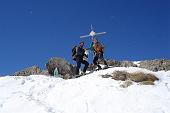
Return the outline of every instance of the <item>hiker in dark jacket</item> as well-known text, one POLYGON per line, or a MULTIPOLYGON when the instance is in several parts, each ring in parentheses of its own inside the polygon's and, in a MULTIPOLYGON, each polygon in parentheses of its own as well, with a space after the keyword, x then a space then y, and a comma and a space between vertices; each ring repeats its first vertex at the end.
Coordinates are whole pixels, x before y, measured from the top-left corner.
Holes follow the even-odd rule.
POLYGON ((98 60, 103 61, 105 66, 104 68, 108 68, 107 62, 105 60, 103 55, 104 51, 104 46, 95 38, 93 38, 92 41, 91 47, 89 47, 93 50, 91 51, 94 51, 94 57, 93 61, 94 65, 96 65, 98 68, 98 70, 102 69, 98 62, 98 60))
POLYGON ((80 42, 79 44, 80 45, 76 47, 76 52, 74 56, 75 58, 76 63, 77 61, 76 74, 77 75, 79 75, 79 70, 81 66, 81 64, 84 64, 85 65, 83 71, 83 73, 84 75, 89 65, 89 63, 85 60, 83 60, 84 56, 88 57, 89 56, 85 55, 85 49, 83 48, 84 44, 84 42, 80 42))

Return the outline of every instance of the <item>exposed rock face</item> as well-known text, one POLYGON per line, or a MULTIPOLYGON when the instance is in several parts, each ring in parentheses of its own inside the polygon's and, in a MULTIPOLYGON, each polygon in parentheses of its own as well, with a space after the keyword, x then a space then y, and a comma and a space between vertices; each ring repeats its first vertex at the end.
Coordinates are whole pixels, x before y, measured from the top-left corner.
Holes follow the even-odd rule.
POLYGON ((14 73, 13 76, 26 76, 33 75, 37 75, 41 73, 41 69, 37 66, 33 66, 31 67, 30 67, 20 71, 14 73))
POLYGON ((121 61, 121 66, 119 67, 137 67, 137 65, 130 61, 121 61))
POLYGON ((127 75, 127 78, 135 82, 141 82, 146 81, 150 81, 155 82, 153 81, 159 80, 157 77, 152 74, 146 74, 142 72, 138 72, 136 73, 132 73, 127 75))
POLYGON ((124 71, 115 71, 112 75, 112 79, 117 80, 125 81, 127 78, 128 73, 124 71))
POLYGON ((107 64, 110 66, 116 67, 120 67, 121 63, 120 61, 113 60, 109 59, 108 61, 107 59, 107 64))
MULTIPOLYGON (((106 61, 108 65, 108 66, 117 67, 137 67, 137 65, 130 61, 119 61, 108 59, 110 60, 106 60, 106 61)), ((91 71, 93 70, 98 67, 96 66, 95 66, 92 64, 90 64, 88 69, 86 70, 91 71)), ((99 65, 100 64, 104 65, 104 62, 103 61, 99 61, 99 65)))
POLYGON ((51 58, 48 62, 47 64, 46 62, 46 67, 49 73, 49 74, 53 75, 55 68, 57 68, 60 75, 61 73, 62 77, 63 78, 67 78, 67 79, 72 77, 73 73, 74 75, 74 69, 73 71, 74 67, 65 60, 61 58, 53 57, 55 58, 51 58))
POLYGON ((140 66, 138 67, 143 68, 153 71, 159 71, 163 70, 167 71, 170 70, 170 60, 162 59, 158 59, 160 60, 157 59, 155 60, 150 60, 142 61, 140 62, 140 66))
POLYGON ((129 73, 125 71, 114 71, 111 75, 105 74, 107 75, 102 75, 103 78, 108 78, 110 77, 115 80, 119 80, 124 81, 124 83, 120 85, 120 87, 125 88, 131 85, 133 80, 133 82, 135 82, 139 83, 143 85, 154 85, 154 81, 159 80, 155 75, 149 73, 147 74, 142 72, 130 73, 129 73))
POLYGON ((136 67, 138 66, 133 63, 134 62, 128 61, 121 61, 111 60, 107 60, 107 64, 110 66, 117 67, 136 67))
MULTIPOLYGON (((164 70, 166 71, 170 70, 170 60, 162 59, 156 59, 154 60, 149 60, 141 61, 139 64, 139 68, 143 68, 153 71, 159 71, 164 70)), ((109 59, 108 61, 107 59, 107 63, 109 66, 116 67, 138 67, 137 65, 130 61, 118 61, 109 59)), ((103 64, 102 62, 99 63, 103 64)))
POLYGON ((40 75, 45 75, 49 76, 50 74, 49 75, 48 70, 42 70, 40 74, 39 72, 40 75))

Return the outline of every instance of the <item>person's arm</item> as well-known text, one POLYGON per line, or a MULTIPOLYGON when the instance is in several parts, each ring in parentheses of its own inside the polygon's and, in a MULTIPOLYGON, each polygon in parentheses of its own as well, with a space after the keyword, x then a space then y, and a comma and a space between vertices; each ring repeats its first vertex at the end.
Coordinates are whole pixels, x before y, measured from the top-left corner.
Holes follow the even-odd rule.
POLYGON ((75 54, 77 57, 80 53, 79 47, 76 47, 76 54, 75 54))
POLYGON ((94 46, 93 48, 94 44, 93 42, 92 42, 89 48, 89 50, 94 51, 94 46))

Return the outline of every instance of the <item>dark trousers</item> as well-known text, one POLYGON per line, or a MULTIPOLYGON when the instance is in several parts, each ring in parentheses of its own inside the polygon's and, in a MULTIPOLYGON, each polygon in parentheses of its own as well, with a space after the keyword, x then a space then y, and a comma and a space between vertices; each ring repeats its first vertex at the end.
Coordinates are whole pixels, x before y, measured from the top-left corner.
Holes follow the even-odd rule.
POLYGON ((85 73, 89 65, 90 64, 86 61, 84 60, 78 60, 77 63, 76 72, 77 76, 79 74, 79 70, 81 66, 81 64, 84 64, 85 65, 83 69, 84 74, 85 73))
POLYGON ((104 62, 104 65, 108 66, 106 61, 105 60, 103 56, 103 53, 99 53, 101 54, 95 54, 95 56, 93 60, 94 65, 97 65, 100 70, 101 68, 102 67, 98 64, 98 60, 101 59, 99 60, 104 62))

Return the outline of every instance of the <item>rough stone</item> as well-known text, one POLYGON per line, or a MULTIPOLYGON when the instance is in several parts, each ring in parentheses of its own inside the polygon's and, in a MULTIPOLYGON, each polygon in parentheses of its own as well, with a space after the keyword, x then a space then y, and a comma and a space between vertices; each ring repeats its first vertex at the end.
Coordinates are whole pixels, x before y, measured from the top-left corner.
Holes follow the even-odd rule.
POLYGON ((49 73, 49 74, 53 75, 55 68, 57 68, 59 73, 60 74, 64 77, 62 78, 68 78, 72 77, 72 76, 74 73, 74 67, 69 63, 65 60, 61 58, 54 57, 54 58, 49 59, 48 63, 46 63, 46 67, 49 73), (68 77, 69 75, 71 77, 68 77), (65 77, 66 75, 67 77, 65 77))
POLYGON ((112 73, 112 79, 117 80, 125 81, 127 78, 128 73, 124 71, 114 71, 116 72, 112 73))
POLYGON ((142 80, 141 85, 154 85, 154 82, 152 81, 143 81, 142 80))
POLYGON ((120 87, 125 88, 126 88, 132 85, 134 83, 132 81, 128 80, 126 81, 122 84, 121 83, 120 87))
POLYGON ((33 66, 31 67, 30 67, 20 71, 14 73, 13 76, 26 76, 33 75, 37 75, 41 73, 41 69, 37 66, 33 66))
POLYGON ((157 59, 153 60, 149 60, 141 61, 139 64, 141 65, 138 67, 143 68, 153 71, 159 71, 163 70, 167 71, 170 70, 170 60, 162 59, 157 59))

